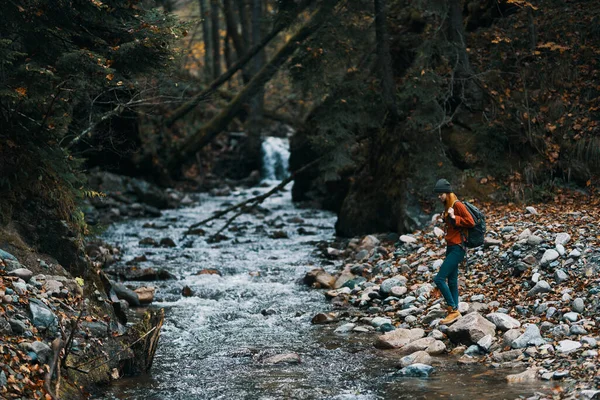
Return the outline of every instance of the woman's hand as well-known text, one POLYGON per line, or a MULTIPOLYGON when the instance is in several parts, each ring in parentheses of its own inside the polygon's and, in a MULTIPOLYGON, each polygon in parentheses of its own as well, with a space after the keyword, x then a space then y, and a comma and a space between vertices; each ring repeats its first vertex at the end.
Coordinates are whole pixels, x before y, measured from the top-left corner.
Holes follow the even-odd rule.
POLYGON ((455 219, 454 208, 452 207, 451 206, 448 210, 448 215, 450 218, 455 219))

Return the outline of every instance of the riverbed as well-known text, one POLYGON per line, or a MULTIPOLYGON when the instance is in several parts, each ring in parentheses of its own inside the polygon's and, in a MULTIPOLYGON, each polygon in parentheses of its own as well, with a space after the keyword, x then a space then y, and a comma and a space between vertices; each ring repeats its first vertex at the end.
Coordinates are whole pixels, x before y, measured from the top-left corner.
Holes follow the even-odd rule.
MULTIPOLYGON (((430 399, 434 398, 473 399, 503 399, 526 398, 538 392, 548 393, 552 387, 539 382, 507 385, 505 375, 521 371, 490 369, 481 365, 459 366, 452 356, 436 357, 435 373, 429 378, 399 378, 392 375, 399 363, 397 358, 373 347, 377 332, 343 334, 334 334, 335 325, 311 325, 311 319, 316 313, 331 311, 331 306, 322 291, 306 287, 300 281, 313 268, 322 267, 331 272, 339 269, 341 261, 331 262, 320 255, 317 244, 334 239, 335 215, 326 211, 296 208, 291 201, 290 184, 283 193, 270 197, 254 212, 240 216, 222 233, 228 238, 214 243, 208 237, 222 228, 225 219, 217 220, 205 227, 206 235, 183 237, 187 227, 226 207, 267 191, 278 182, 271 182, 263 187, 231 192, 225 196, 200 195, 198 204, 191 207, 165 211, 160 218, 132 220, 110 226, 103 239, 122 248, 123 263, 144 254, 148 260, 138 266, 165 269, 176 276, 176 280, 151 282, 158 289, 152 307, 164 307, 166 318, 150 375, 116 381, 99 399, 182 399, 430 399), (145 247, 138 242, 145 237, 173 239, 177 246, 173 248, 145 247), (270 356, 293 354, 292 363, 269 364, 270 356), (183 286, 188 286, 194 294, 188 298, 181 295, 183 286), (197 273, 208 269, 217 269, 221 275, 197 273)), ((130 282, 136 286, 149 285, 141 282, 130 282)))

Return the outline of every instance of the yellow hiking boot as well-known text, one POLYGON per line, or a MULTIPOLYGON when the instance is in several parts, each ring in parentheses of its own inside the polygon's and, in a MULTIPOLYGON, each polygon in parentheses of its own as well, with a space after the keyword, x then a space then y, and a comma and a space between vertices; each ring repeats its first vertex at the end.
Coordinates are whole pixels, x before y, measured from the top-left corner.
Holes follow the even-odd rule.
POLYGON ((460 312, 456 309, 451 308, 453 307, 448 307, 447 310, 448 311, 448 315, 443 319, 440 322, 441 325, 448 325, 452 323, 462 316, 461 315, 460 312))

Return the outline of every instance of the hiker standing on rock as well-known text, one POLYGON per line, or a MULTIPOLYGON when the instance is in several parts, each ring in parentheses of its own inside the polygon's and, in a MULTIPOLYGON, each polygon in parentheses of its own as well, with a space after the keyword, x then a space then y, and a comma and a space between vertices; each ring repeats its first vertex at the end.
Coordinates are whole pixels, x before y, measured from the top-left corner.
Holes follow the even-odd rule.
POLYGON ((448 315, 439 323, 445 325, 453 322, 461 316, 458 310, 458 268, 465 256, 466 250, 463 245, 464 231, 468 228, 474 227, 475 221, 464 204, 458 201, 457 197, 453 192, 449 181, 445 179, 439 179, 435 184, 434 192, 439 194, 438 198, 444 205, 443 220, 446 226, 446 233, 445 238, 447 245, 446 252, 446 256, 439 270, 433 281, 442 294, 447 304, 448 315))

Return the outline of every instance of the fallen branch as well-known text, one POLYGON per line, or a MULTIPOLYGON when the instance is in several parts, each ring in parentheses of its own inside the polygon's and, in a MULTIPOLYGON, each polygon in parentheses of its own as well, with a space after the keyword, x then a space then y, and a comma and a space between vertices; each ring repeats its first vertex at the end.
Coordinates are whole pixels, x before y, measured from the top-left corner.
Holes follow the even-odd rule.
POLYGON ((300 173, 317 164, 322 158, 317 158, 294 172, 287 178, 266 193, 251 198, 239 203, 219 212, 212 216, 190 226, 184 234, 184 238, 195 228, 208 222, 219 218, 222 216, 227 214, 232 211, 242 208, 242 211, 237 213, 227 221, 225 226, 212 236, 213 237, 220 233, 236 218, 240 215, 250 210, 260 204, 267 198, 281 190, 300 173), (244 207, 250 203, 254 203, 249 207, 244 207))
POLYGON ((60 351, 62 350, 64 342, 61 338, 56 338, 52 343, 53 354, 53 358, 50 367, 49 371, 46 373, 44 381, 44 387, 47 392, 53 400, 60 400, 55 393, 59 393, 58 392, 60 381, 60 351), (51 388, 51 383, 52 377, 55 371, 57 371, 57 382, 56 387, 54 392, 51 388))

